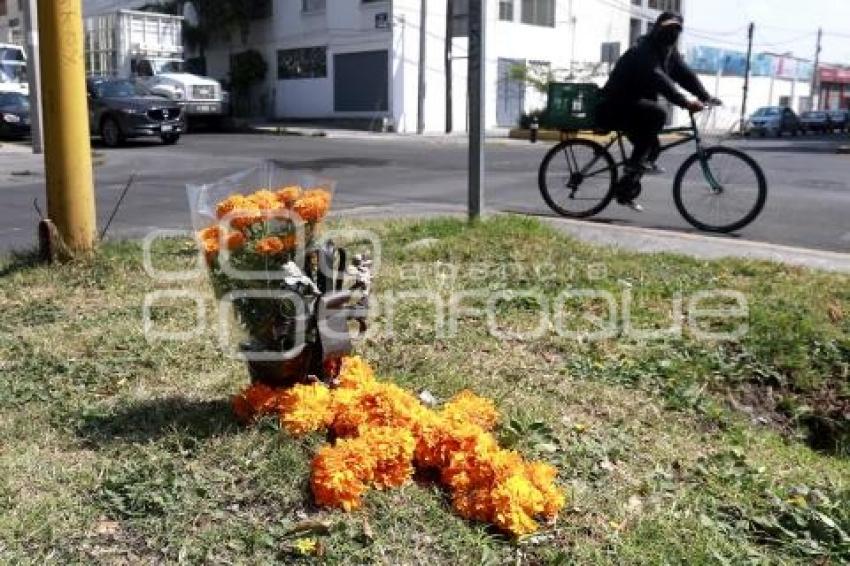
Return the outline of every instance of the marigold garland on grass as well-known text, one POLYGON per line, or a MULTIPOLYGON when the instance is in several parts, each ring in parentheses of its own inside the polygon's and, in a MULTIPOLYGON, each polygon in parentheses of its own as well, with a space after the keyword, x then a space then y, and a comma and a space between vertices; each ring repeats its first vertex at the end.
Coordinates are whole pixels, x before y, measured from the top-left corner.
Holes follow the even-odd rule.
POLYGON ((294 436, 330 429, 338 436, 335 444, 322 447, 312 462, 311 486, 317 504, 351 511, 360 507, 363 495, 371 488, 382 489, 402 486, 412 480, 414 468, 435 470, 450 493, 453 507, 464 518, 492 523, 502 530, 517 536, 535 533, 539 528, 538 519, 553 521, 566 503, 565 493, 555 483, 557 470, 547 463, 526 461, 518 452, 501 448, 491 432, 498 422, 499 415, 494 403, 469 391, 459 393, 438 411, 427 408, 414 396, 396 385, 376 380, 369 365, 358 357, 348 357, 341 362, 337 388, 331 389, 322 384, 299 385, 289 390, 276 391, 263 385, 254 385, 233 400, 235 412, 242 422, 250 422, 263 414, 279 414, 282 426, 294 436))

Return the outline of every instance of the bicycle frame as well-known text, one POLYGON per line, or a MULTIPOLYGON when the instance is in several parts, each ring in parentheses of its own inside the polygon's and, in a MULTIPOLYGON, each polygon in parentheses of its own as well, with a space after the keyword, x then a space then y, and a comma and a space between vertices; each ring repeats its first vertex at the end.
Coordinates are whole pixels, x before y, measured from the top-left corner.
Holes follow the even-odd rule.
MULTIPOLYGON (((686 134, 682 138, 660 147, 660 152, 662 153, 671 149, 691 142, 695 142, 697 152, 699 156, 701 168, 705 177, 714 192, 719 192, 723 190, 722 185, 716 180, 709 167, 708 161, 694 113, 689 111, 691 126, 668 128, 662 130, 661 135, 674 134, 686 134)), ((623 132, 617 131, 614 137, 602 148, 611 155, 610 149, 617 143, 622 160, 615 162, 616 169, 624 166, 627 160, 623 139, 623 132)), ((579 174, 584 177, 592 177, 607 170, 608 166, 594 171, 588 171, 600 160, 598 155, 593 160, 580 170, 579 174)), ((578 165, 573 155, 573 160, 578 170, 578 165)))

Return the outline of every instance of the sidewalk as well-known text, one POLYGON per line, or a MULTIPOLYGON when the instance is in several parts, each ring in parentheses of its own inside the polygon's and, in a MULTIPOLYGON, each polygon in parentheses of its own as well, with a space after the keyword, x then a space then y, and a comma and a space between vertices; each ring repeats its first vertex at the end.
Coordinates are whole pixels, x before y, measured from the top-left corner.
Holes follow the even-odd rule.
POLYGON ((735 258, 766 261, 807 268, 850 274, 850 254, 786 246, 740 239, 734 237, 684 233, 680 232, 582 221, 558 218, 540 218, 559 230, 587 243, 620 248, 645 253, 675 253, 708 260, 735 258))
MULTIPOLYGON (((431 132, 420 135, 413 133, 379 132, 360 129, 336 127, 330 125, 259 121, 244 123, 244 129, 255 133, 271 135, 338 139, 372 140, 385 141, 390 140, 397 141, 419 141, 423 140, 464 144, 468 142, 468 132, 457 132, 449 134, 438 132, 431 132)), ((511 139, 509 128, 498 128, 489 130, 484 134, 488 140, 511 141, 521 141, 511 139)))

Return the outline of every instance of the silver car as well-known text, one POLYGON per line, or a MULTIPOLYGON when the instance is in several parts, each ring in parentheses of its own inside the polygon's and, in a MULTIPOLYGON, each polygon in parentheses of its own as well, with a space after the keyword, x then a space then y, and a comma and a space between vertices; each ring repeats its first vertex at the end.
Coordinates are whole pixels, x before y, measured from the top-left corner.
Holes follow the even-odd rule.
POLYGON ((750 118, 747 123, 745 130, 746 135, 760 134, 763 137, 767 135, 781 137, 783 133, 788 132, 795 136, 800 132, 801 128, 800 120, 794 112, 789 108, 777 107, 764 107, 757 110, 750 118))

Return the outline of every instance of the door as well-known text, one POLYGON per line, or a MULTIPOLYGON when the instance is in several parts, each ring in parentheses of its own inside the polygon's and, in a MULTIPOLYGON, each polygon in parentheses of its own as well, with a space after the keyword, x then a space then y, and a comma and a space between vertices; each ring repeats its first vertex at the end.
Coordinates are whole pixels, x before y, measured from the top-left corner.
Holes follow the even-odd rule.
POLYGON ((389 94, 389 65, 388 50, 340 54, 334 55, 334 109, 338 112, 387 112, 389 108, 388 100, 389 94))
POLYGON ((497 107, 497 125, 501 127, 515 127, 519 125, 520 118, 524 110, 525 96, 525 83, 512 77, 512 68, 519 66, 525 66, 526 62, 522 60, 499 58, 498 64, 497 107))

